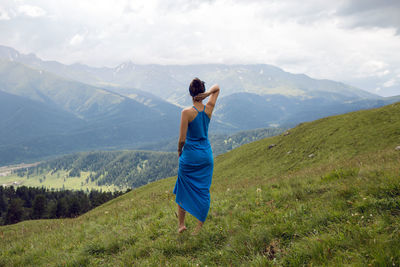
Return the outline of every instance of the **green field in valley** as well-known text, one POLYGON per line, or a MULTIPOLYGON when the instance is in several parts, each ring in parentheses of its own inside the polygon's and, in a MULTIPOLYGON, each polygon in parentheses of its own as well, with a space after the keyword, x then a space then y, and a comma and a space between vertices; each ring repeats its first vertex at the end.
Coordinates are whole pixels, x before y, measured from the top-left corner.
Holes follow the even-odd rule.
POLYGON ((44 187, 49 189, 53 188, 59 190, 63 189, 76 190, 84 190, 84 191, 93 189, 109 191, 122 190, 127 188, 110 185, 97 185, 95 181, 91 182, 88 178, 91 172, 81 172, 79 177, 69 177, 69 172, 61 170, 54 173, 50 171, 45 173, 21 177, 15 174, 12 174, 5 177, 0 177, 0 185, 17 185, 21 185, 35 187, 44 187))

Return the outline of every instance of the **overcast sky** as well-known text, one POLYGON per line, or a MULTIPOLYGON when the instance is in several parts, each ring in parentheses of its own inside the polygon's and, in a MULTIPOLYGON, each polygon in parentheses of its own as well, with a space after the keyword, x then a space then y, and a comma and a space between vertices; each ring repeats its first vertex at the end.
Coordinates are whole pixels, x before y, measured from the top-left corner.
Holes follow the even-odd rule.
POLYGON ((129 60, 135 63, 180 64, 214 63, 235 64, 248 64, 259 63, 272 64, 292 73, 304 73, 314 78, 341 81, 381 95, 400 95, 400 0, 337 0, 333 1, 321 0, 263 0, 142 0, 138 1, 122 0, 37 0, 33 1, 15 0, 0 0, 0 44, 13 47, 23 53, 35 53, 42 59, 59 61, 67 64, 79 62, 93 66, 114 66, 129 60))

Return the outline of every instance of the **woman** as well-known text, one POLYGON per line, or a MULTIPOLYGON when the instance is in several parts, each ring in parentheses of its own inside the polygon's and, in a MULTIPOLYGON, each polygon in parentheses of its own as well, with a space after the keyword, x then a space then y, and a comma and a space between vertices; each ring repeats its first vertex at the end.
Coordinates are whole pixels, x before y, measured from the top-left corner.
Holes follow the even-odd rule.
POLYGON ((204 82, 195 77, 190 84, 189 91, 193 101, 193 106, 183 110, 181 114, 180 134, 178 146, 179 162, 178 176, 173 193, 176 194, 176 201, 178 205, 178 219, 179 221, 178 232, 181 233, 187 229, 184 222, 186 211, 196 217, 199 221, 197 226, 193 234, 197 234, 201 228, 207 216, 210 205, 210 190, 213 170, 213 159, 211 147, 208 138, 208 128, 212 113, 219 94, 220 89, 218 85, 214 85, 205 93, 204 82), (208 97, 210 97, 206 105, 201 102, 208 97))

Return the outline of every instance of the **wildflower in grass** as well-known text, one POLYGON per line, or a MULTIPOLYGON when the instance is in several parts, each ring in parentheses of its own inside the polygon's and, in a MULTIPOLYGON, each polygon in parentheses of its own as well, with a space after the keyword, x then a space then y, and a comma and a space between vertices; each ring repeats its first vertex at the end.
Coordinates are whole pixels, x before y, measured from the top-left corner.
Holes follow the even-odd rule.
POLYGON ((256 205, 260 205, 260 204, 262 201, 262 197, 261 192, 262 192, 261 188, 257 188, 256 191, 256 205))

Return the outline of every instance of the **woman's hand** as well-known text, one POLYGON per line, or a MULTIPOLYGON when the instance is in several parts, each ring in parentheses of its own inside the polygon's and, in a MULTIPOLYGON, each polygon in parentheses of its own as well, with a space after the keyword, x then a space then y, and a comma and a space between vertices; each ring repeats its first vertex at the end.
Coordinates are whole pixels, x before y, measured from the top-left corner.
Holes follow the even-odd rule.
POLYGON ((195 101, 201 101, 208 97, 210 94, 209 92, 203 92, 205 93, 201 93, 197 95, 193 98, 195 101))
POLYGON ((178 144, 178 152, 179 158, 181 156, 183 149, 183 147, 185 143, 185 141, 179 141, 178 144))

